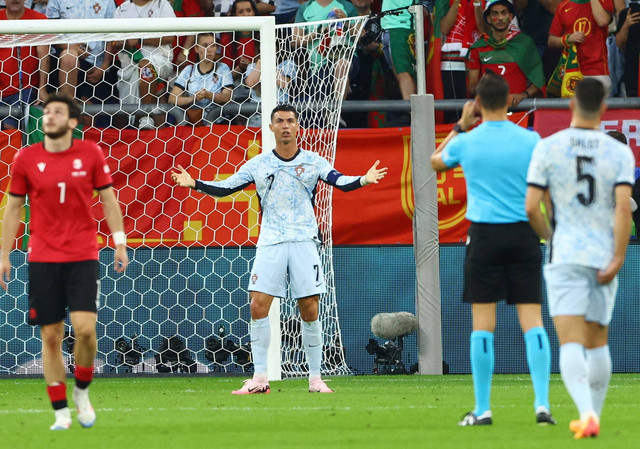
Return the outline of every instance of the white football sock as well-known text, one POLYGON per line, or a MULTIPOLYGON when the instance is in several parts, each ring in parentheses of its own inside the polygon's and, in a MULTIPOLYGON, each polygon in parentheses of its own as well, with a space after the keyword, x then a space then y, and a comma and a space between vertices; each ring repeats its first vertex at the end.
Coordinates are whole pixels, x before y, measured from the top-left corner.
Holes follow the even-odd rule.
POLYGON ((587 414, 594 413, 587 373, 587 365, 584 353, 584 346, 578 343, 572 342, 560 346, 560 366, 561 376, 566 388, 579 411, 581 418, 587 414))
POLYGON ((594 409, 599 417, 602 411, 611 377, 611 359, 608 345, 600 347, 586 350, 587 357, 588 377, 594 409))
POLYGON ((307 362, 309 366, 309 379, 312 380, 320 377, 320 372, 323 348, 322 341, 322 330, 320 321, 318 320, 311 322, 302 322, 302 344, 307 358, 307 362))
POLYGON ((250 327, 251 349, 254 366, 254 376, 259 377, 266 377, 267 369, 267 356, 271 335, 269 317, 262 318, 264 319, 251 320, 250 327))
POLYGON ((55 414, 56 419, 64 419, 66 420, 71 419, 71 412, 69 407, 67 407, 54 411, 54 416, 55 414))

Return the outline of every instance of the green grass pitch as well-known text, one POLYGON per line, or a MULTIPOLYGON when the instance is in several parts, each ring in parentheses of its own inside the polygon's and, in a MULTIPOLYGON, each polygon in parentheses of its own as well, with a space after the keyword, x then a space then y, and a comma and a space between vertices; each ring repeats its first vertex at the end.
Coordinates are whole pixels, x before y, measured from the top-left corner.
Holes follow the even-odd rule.
MULTIPOLYGON (((75 419, 70 431, 52 432, 47 429, 53 422, 53 413, 46 398, 43 379, 0 379, 0 448, 114 448, 118 449, 229 448, 263 449, 272 448, 471 448, 475 449, 524 448, 548 449, 581 447, 614 449, 639 447, 640 374, 621 374, 613 377, 603 416, 601 433, 598 438, 574 441, 568 428, 569 420, 577 418, 577 413, 558 375, 551 376, 551 404, 553 413, 560 423, 556 426, 539 427, 535 425, 532 388, 528 375, 494 375, 492 396, 494 426, 461 428, 456 425, 461 416, 473 407, 473 394, 470 376, 349 376, 333 378, 329 384, 336 394, 308 394, 306 378, 271 382, 271 395, 234 396, 229 393, 242 385, 241 378, 227 377, 97 378, 91 388, 91 397, 97 413, 97 424, 91 429, 82 429, 75 419)), ((68 380, 69 391, 74 383, 68 380)))

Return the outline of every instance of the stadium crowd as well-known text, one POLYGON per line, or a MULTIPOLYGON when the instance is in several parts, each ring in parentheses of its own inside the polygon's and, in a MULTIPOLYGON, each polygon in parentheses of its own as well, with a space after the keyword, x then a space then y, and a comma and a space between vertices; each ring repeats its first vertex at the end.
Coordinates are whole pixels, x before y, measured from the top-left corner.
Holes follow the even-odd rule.
MULTIPOLYGON (((437 98, 456 99, 472 98, 479 76, 489 71, 505 76, 509 84, 513 107, 525 98, 560 96, 565 61, 576 55, 580 67, 570 69, 603 82, 612 96, 638 96, 638 78, 640 2, 625 0, 437 0, 425 3, 425 41, 432 56, 428 63, 440 65, 439 70, 428 69, 428 82, 437 98)), ((92 104, 147 104, 148 115, 111 122, 110 126, 158 127, 168 122, 159 104, 172 104, 184 109, 183 124, 232 123, 254 125, 260 123, 258 114, 252 117, 225 116, 221 106, 230 101, 256 103, 260 102, 260 38, 253 32, 214 33, 197 42, 195 36, 166 36, 161 39, 130 39, 124 42, 100 42, 0 49, 0 106, 41 103, 48 93, 59 92, 92 104)), ((414 18, 406 9, 413 0, 90 0, 0 0, 0 20, 43 19, 138 18, 275 15, 277 24, 298 23, 376 14, 381 16, 382 36, 358 45, 351 65, 341 58, 326 65, 319 33, 299 26, 285 43, 278 61, 278 100, 287 99, 289 90, 310 88, 306 80, 318 76, 349 74, 347 87, 337 86, 322 93, 349 100, 408 99, 416 90, 414 18)), ((342 115, 349 127, 380 127, 394 118, 382 113, 353 113, 342 115)), ((2 129, 17 128, 17 119, 4 116, 2 129)), ((445 122, 458 121, 458 113, 447 113, 445 122)))

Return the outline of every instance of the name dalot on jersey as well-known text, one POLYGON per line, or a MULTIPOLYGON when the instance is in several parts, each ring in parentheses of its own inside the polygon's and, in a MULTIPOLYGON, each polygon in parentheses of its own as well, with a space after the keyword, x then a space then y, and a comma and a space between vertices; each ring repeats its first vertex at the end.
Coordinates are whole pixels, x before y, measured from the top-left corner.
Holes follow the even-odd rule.
POLYGON ((590 148, 588 149, 598 148, 599 144, 599 140, 597 139, 586 139, 575 137, 571 137, 570 142, 571 146, 573 147, 590 148))
POLYGON ((81 159, 74 159, 72 163, 72 166, 75 171, 72 171, 71 174, 72 177, 83 177, 87 175, 87 171, 81 170, 83 166, 82 161, 81 159))

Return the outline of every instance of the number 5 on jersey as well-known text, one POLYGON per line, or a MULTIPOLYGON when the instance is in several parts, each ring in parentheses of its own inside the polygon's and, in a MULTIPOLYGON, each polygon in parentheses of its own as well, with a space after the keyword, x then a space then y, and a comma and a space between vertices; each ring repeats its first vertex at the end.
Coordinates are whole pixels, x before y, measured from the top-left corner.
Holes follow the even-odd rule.
POLYGON ((576 160, 577 166, 577 182, 586 181, 588 185, 588 196, 586 196, 582 193, 579 193, 577 196, 580 203, 585 206, 590 206, 594 202, 595 192, 595 181, 594 177, 590 174, 584 172, 585 164, 593 164, 593 157, 581 156, 577 156, 576 160))

